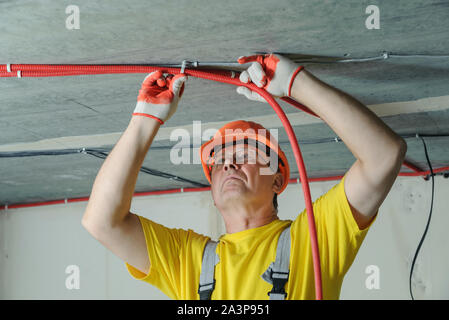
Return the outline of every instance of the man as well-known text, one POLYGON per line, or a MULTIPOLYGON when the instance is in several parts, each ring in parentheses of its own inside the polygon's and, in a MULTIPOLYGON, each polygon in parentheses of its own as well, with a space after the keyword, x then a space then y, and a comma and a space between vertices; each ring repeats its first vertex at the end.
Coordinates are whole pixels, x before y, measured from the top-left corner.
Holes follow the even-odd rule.
MULTIPOLYGON (((290 276, 285 288, 287 299, 315 299, 312 257, 305 210, 293 221, 278 219, 276 197, 287 186, 289 174, 288 162, 274 139, 269 136, 232 134, 239 129, 262 129, 261 125, 245 121, 235 121, 224 126, 211 141, 204 144, 201 151, 201 159, 206 176, 211 183, 212 197, 225 222, 226 234, 220 237, 216 250, 219 260, 215 267, 215 287, 211 299, 268 299, 267 293, 273 287, 261 277, 275 258, 277 242, 282 231, 289 226, 291 239, 290 276), (231 129, 231 144, 223 143, 226 129, 231 129), (240 154, 236 147, 242 143, 247 145, 240 154), (263 152, 253 152, 261 149, 259 143, 269 147, 263 152), (272 168, 272 159, 279 160, 278 165, 272 168)), ((350 96, 322 82, 300 66, 282 56, 272 54, 238 58, 240 63, 252 62, 251 66, 239 76, 242 83, 251 81, 275 97, 290 96, 313 111, 335 131, 357 159, 341 181, 313 203, 319 245, 324 299, 338 299, 343 278, 352 263, 361 244, 381 205, 396 179, 406 152, 406 143, 365 106, 350 96)), ((83 226, 97 239, 125 262, 129 272, 135 278, 153 284, 173 299, 197 299, 203 251, 209 238, 190 230, 170 229, 129 211, 139 169, 160 126, 174 114, 184 89, 185 75, 164 77, 160 71, 146 77, 139 94, 137 106, 129 125, 105 161, 96 178, 82 222, 83 226)), ((262 100, 259 95, 245 87, 238 87, 237 92, 253 100, 262 100)))

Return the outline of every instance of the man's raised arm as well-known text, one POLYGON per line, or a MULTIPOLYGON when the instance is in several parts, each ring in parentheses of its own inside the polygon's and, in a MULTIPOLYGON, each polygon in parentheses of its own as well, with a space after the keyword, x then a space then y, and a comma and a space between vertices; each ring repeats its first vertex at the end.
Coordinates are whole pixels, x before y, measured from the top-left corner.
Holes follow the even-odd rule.
POLYGON ((335 133, 339 136, 357 159, 346 174, 345 183, 346 195, 354 217, 360 229, 366 228, 371 221, 389 192, 398 174, 403 163, 407 148, 406 142, 389 128, 380 118, 364 105, 351 96, 323 82, 304 69, 294 79, 291 90, 292 97, 309 108, 331 127, 335 133))
MULTIPOLYGON (((345 183, 345 192, 355 220, 361 229, 367 226, 374 216, 390 190, 398 174, 404 159, 407 148, 406 142, 389 128, 382 120, 364 105, 349 95, 325 83, 314 76, 309 72, 289 59, 275 54, 257 55, 238 58, 238 62, 242 64, 252 62, 251 66, 240 74, 240 80, 245 83, 251 81, 258 86, 263 88, 275 97, 281 97, 290 96, 311 110, 330 126, 333 130, 343 141, 357 159, 350 169, 346 174, 345 183)), ((243 86, 237 88, 239 94, 245 95, 248 99, 266 102, 260 95, 243 86)))
POLYGON ((183 85, 187 77, 183 75, 165 78, 161 72, 157 71, 146 77, 139 92, 138 101, 132 117, 127 128, 104 162, 95 180, 92 190, 81 224, 99 241, 116 255, 146 274, 150 265, 144 236, 138 216, 129 212, 139 171, 155 136, 161 124, 168 120, 175 112, 184 87, 183 85))

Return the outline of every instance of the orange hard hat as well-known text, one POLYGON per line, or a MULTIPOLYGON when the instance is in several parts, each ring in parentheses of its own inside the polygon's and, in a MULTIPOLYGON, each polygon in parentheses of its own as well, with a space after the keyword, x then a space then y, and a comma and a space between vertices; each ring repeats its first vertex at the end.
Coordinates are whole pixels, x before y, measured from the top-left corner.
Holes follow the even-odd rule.
POLYGON ((211 171, 213 163, 213 155, 227 145, 233 145, 239 142, 250 144, 254 143, 260 148, 261 147, 268 152, 272 155, 271 150, 277 155, 279 172, 281 172, 284 178, 283 184, 278 194, 279 194, 285 189, 288 184, 290 173, 289 165, 286 157, 275 139, 266 128, 259 124, 251 121, 237 120, 226 124, 216 132, 213 138, 202 145, 200 149, 200 157, 203 170, 208 181, 211 183, 211 171))

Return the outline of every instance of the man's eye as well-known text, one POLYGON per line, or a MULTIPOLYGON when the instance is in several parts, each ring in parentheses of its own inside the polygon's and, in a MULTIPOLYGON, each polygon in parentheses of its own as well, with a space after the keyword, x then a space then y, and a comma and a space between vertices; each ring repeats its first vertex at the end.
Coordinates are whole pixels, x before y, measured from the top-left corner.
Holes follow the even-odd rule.
POLYGON ((221 165, 225 163, 225 158, 223 157, 217 157, 214 161, 214 165, 221 165))
POLYGON ((223 160, 221 156, 215 155, 212 159, 214 163, 215 164, 224 162, 223 161, 223 160))
POLYGON ((237 163, 240 163, 238 164, 246 162, 247 158, 247 155, 245 154, 238 154, 237 153, 236 158, 237 163))

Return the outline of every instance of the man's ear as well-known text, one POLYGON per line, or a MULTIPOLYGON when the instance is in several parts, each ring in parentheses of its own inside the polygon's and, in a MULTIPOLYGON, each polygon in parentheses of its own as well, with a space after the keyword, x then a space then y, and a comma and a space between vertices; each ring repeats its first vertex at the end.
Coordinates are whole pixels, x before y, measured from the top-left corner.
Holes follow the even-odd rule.
POLYGON ((273 183, 273 191, 278 194, 281 189, 284 182, 284 178, 282 173, 279 172, 275 174, 275 177, 273 183))

